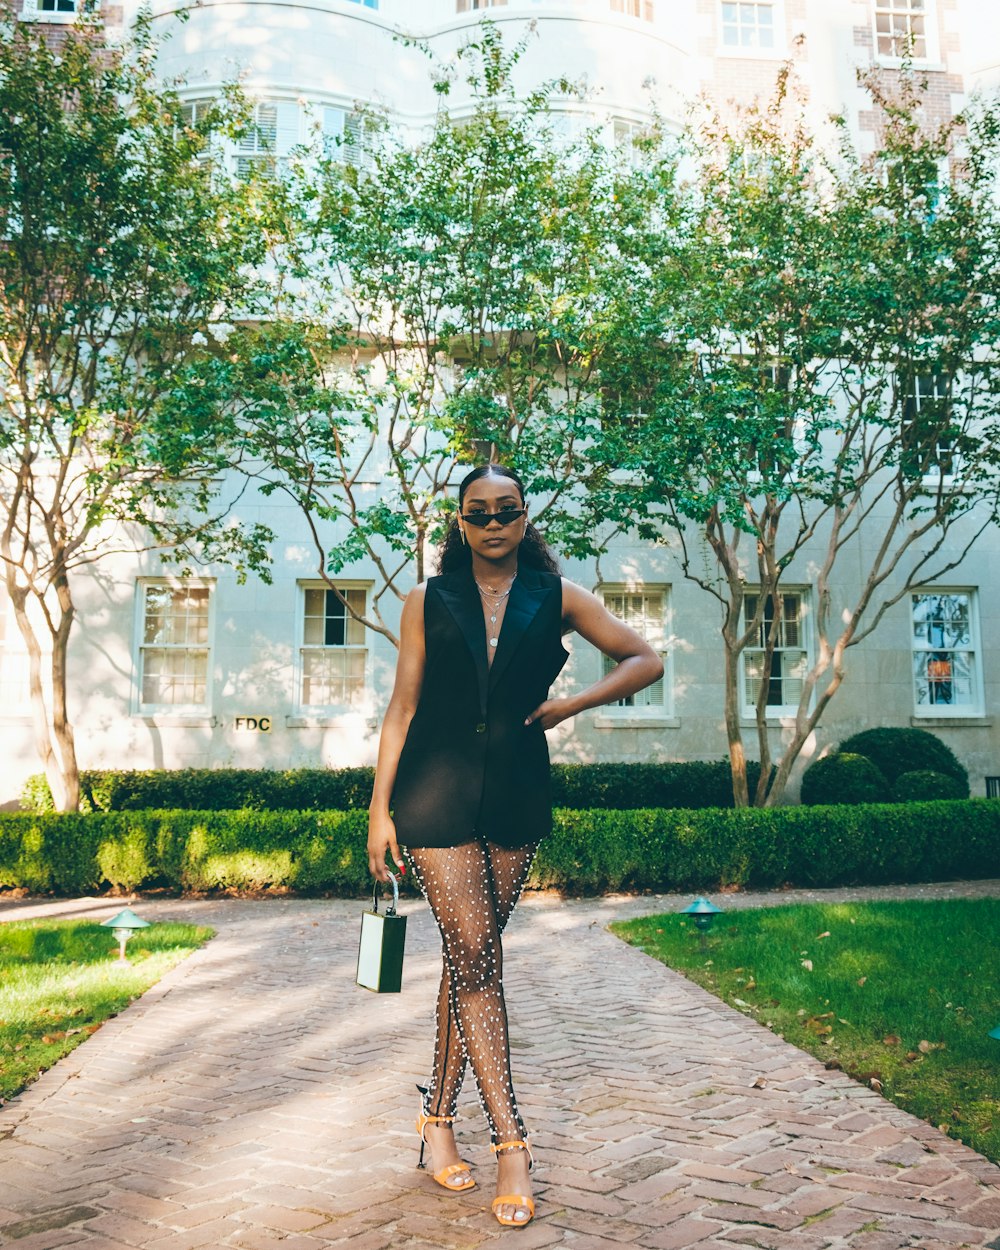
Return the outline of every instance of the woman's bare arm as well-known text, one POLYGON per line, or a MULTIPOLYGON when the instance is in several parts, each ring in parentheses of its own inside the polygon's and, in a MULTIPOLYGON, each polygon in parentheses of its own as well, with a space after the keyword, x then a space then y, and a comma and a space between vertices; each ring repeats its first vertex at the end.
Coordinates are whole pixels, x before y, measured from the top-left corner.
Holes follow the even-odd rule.
POLYGON ((544 730, 550 729, 562 721, 590 708, 617 701, 646 687, 659 679, 663 673, 662 660, 640 635, 611 613, 596 596, 574 583, 563 578, 563 622, 616 662, 616 667, 598 681, 577 694, 568 697, 547 700, 532 712, 525 723, 540 721, 544 730))
POLYGON ((422 686, 425 658, 424 619, 424 588, 421 584, 407 595, 401 615, 400 644, 393 692, 382 724, 373 791, 369 812, 368 854, 370 870, 378 881, 389 882, 389 870, 386 863, 387 850, 398 868, 406 872, 389 809, 399 761, 409 726, 415 712, 422 686))

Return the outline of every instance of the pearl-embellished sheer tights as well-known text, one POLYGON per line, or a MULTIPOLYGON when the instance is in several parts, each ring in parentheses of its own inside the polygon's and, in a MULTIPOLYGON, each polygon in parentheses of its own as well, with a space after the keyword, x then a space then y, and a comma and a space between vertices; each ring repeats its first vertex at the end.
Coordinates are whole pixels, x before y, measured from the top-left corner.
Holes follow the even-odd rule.
POLYGON ((444 964, 437 1005, 437 1029, 432 1072, 424 1099, 425 1114, 454 1117, 467 1061, 474 1073, 493 1143, 527 1138, 511 1082, 507 1016, 502 981, 502 933, 518 900, 537 847, 506 849, 490 843, 472 842, 454 848, 409 848, 407 852, 418 884, 428 901, 442 935, 444 964))

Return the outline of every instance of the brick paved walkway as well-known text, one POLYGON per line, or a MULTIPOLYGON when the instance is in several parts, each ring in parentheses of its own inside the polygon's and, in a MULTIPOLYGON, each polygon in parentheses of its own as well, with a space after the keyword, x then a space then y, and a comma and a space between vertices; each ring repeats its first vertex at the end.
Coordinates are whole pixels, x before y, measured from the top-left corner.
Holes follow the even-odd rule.
MULTIPOLYGON (((521 1248, 567 1245, 575 1248, 881 1250, 1000 1246, 1000 1168, 807 1055, 605 931, 608 919, 683 906, 677 898, 565 902, 545 896, 527 898, 508 930, 506 984, 512 1012, 512 1049, 522 1108, 534 1134, 538 1217, 527 1230, 503 1231, 490 1216, 491 1156, 471 1081, 463 1093, 459 1143, 482 1183, 468 1194, 447 1196, 416 1168, 415 1082, 425 1075, 430 1043, 430 1007, 438 971, 437 938, 424 905, 411 902, 404 993, 372 996, 352 985, 359 903, 310 900, 140 902, 137 909, 150 919, 191 919, 217 926, 218 936, 0 1112, 0 1244, 17 1250, 232 1247, 259 1250, 313 1250, 322 1246, 474 1248, 507 1236, 521 1248)), ((120 906, 102 899, 59 904, 0 904, 0 916, 110 914, 120 906)), ((839 893, 836 898, 1000 894, 1000 882, 839 893)), ((741 894, 724 900, 732 908, 778 900, 741 894)), ((831 896, 790 892, 779 901, 831 896)))

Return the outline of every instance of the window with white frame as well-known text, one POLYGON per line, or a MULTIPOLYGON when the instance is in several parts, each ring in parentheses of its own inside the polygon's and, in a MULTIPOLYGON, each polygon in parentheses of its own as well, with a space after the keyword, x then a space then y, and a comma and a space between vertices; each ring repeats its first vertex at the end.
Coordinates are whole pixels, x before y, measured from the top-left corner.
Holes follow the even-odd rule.
POLYGON ((654 21, 654 0, 455 0, 456 12, 461 13, 508 6, 517 8, 538 7, 570 9, 597 12, 609 10, 614 13, 622 14, 648 21, 654 21))
POLYGON ((721 0, 721 46, 726 49, 774 49, 777 45, 776 3, 771 0, 721 0))
POLYGON ((621 151, 631 164, 638 164, 641 157, 641 142, 649 133, 648 126, 640 122, 616 117, 613 121, 613 141, 615 148, 621 151))
POLYGON ((141 712, 207 712, 210 704, 211 612, 211 587, 203 584, 176 584, 147 582, 140 585, 141 617, 138 673, 139 703, 141 712))
POLYGON ((263 170, 271 174, 284 172, 290 152, 300 143, 300 112, 297 102, 277 100, 260 100, 254 107, 251 123, 238 139, 236 147, 236 172, 239 177, 246 178, 256 171, 263 170))
POLYGON ((67 23, 73 21, 78 15, 94 13, 98 7, 98 0, 25 0, 19 15, 23 20, 37 20, 67 23))
POLYGON ((351 613, 365 614, 367 604, 367 587, 341 585, 338 592, 327 586, 303 586, 303 625, 300 655, 300 707, 307 712, 349 708, 358 704, 365 691, 368 654, 366 643, 366 626, 351 613))
POLYGON ((875 34, 877 51, 880 56, 895 58, 911 57, 915 59, 926 59, 928 55, 928 11, 930 0, 875 0, 874 7, 875 34))
MULTIPOLYGON (((664 664, 664 677, 642 690, 601 708, 602 713, 615 712, 631 714, 669 716, 673 713, 669 703, 671 693, 667 675, 669 656, 666 639, 667 587, 646 587, 639 589, 607 585, 601 592, 604 604, 612 614, 622 620, 644 638, 660 656, 664 664)), ((608 656, 602 656, 602 676, 613 670, 617 662, 608 656)))
POLYGON ((0 591, 0 712, 19 714, 27 711, 29 702, 28 660, 27 651, 16 622, 12 606, 5 592, 0 591))
POLYGON ((952 378, 948 375, 933 373, 913 373, 905 379, 902 407, 902 465, 904 473, 911 477, 921 476, 930 484, 953 478, 959 473, 959 457, 950 421, 952 405, 952 378))
POLYGON ((621 13, 637 18, 641 18, 648 21, 653 21, 653 7, 652 0, 611 0, 610 5, 612 12, 621 13))
MULTIPOLYGON (((808 665, 808 650, 806 634, 806 592, 800 589, 787 589, 780 596, 781 608, 766 695, 766 707, 769 714, 795 714, 802 696, 808 665)), ((775 619, 776 610, 774 596, 767 596, 762 606, 760 621, 742 656, 744 714, 754 716, 764 680, 767 645, 775 619)), ((761 594, 750 591, 744 595, 744 630, 751 625, 761 605, 761 594)))
POLYGON ((917 715, 978 715, 982 713, 982 695, 975 596, 972 590, 939 590, 915 592, 911 597, 913 663, 915 709, 917 715))

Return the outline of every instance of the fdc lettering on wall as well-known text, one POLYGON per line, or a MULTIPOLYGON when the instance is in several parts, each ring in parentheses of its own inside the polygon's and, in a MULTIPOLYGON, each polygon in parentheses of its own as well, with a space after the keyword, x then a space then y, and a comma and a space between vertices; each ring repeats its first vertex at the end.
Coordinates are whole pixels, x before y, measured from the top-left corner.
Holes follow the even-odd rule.
POLYGON ((233 724, 236 732, 247 732, 270 733, 272 729, 272 718, 268 716, 235 716, 233 724))

